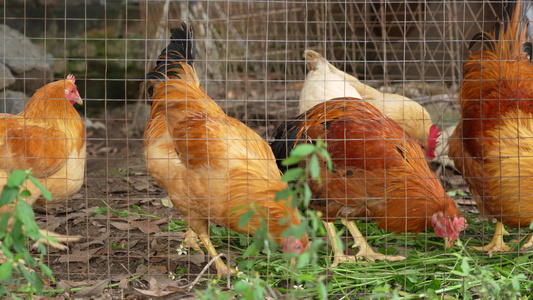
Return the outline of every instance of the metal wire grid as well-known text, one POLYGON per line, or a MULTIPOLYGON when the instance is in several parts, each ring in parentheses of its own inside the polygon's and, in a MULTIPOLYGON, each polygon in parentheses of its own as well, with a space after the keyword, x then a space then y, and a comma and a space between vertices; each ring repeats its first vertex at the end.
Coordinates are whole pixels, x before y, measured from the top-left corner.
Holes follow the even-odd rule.
MULTIPOLYGON (((145 171, 142 150, 142 131, 148 117, 149 106, 136 100, 139 78, 152 67, 157 56, 168 42, 168 28, 178 26, 178 20, 183 19, 196 28, 198 47, 197 69, 202 85, 229 115, 241 120, 267 139, 278 124, 297 113, 297 101, 306 73, 302 57, 304 49, 313 49, 323 54, 333 64, 370 85, 410 97, 423 103, 430 112, 435 123, 444 126, 444 140, 448 138, 459 115, 455 103, 462 72, 462 63, 466 57, 465 44, 476 31, 491 28, 502 2, 474 1, 362 1, 348 2, 294 1, 106 1, 99 3, 87 0, 74 3, 48 1, 37 3, 10 1, 3 3, 2 23, 22 31, 33 43, 41 45, 45 53, 53 55, 55 79, 71 72, 78 76, 77 84, 86 103, 81 114, 87 121, 103 123, 104 129, 90 128, 87 135, 88 154, 85 186, 67 206, 40 210, 49 214, 41 224, 54 223, 55 218, 65 218, 66 223, 57 227, 86 224, 81 233, 87 237, 87 244, 74 245, 69 255, 52 252, 47 258, 57 278, 68 280, 82 280, 117 276, 139 270, 132 267, 137 264, 159 265, 160 270, 169 271, 182 259, 174 254, 182 236, 178 233, 165 233, 146 225, 157 223, 139 216, 131 215, 127 226, 109 210, 105 215, 92 215, 103 199, 113 209, 135 212, 134 206, 146 207, 169 218, 179 218, 175 209, 162 209, 158 201, 164 194, 145 171), (96 257, 102 258, 97 267, 93 266, 96 257), (58 216, 51 213, 51 209, 66 215, 58 216)), ((443 147, 437 153, 439 162, 434 167, 445 184, 455 187, 461 182, 460 175, 454 173, 443 147)), ((14 75, 17 80, 52 80, 49 74, 25 74, 14 75)), ((187 262, 189 281, 200 269, 187 262)))

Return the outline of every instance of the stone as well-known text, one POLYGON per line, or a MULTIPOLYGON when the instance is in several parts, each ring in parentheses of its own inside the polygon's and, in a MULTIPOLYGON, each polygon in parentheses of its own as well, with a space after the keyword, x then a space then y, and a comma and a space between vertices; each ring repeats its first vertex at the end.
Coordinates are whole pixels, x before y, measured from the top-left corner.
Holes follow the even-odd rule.
POLYGON ((20 32, 0 23, 0 36, 4 36, 0 41, 0 61, 9 68, 16 81, 10 87, 11 90, 22 91, 28 94, 33 94, 39 88, 52 81, 53 77, 52 68, 53 64, 53 60, 50 55, 46 55, 46 51, 42 48, 34 44, 20 32))
POLYGON ((8 87, 14 83, 15 83, 15 79, 9 68, 7 68, 4 64, 0 63, 0 90, 2 90, 8 87))
POLYGON ((0 113, 17 114, 21 112, 24 108, 30 97, 19 91, 3 90, 5 91, 0 91, 0 113))

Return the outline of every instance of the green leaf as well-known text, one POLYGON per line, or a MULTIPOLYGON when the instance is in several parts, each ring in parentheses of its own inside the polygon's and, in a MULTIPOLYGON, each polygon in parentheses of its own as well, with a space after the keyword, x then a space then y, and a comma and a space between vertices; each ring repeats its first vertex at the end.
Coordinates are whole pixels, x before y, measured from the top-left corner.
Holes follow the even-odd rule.
POLYGON ((289 166, 298 164, 304 157, 294 156, 289 156, 289 157, 283 160, 281 164, 284 166, 289 166))
POLYGON ((7 186, 10 187, 17 188, 23 184, 25 180, 27 175, 25 171, 21 170, 13 170, 9 176, 7 182, 7 186))
POLYGON ((332 172, 333 166, 331 157, 329 154, 326 148, 318 148, 317 151, 326 161, 327 163, 328 171, 332 172))
POLYGON ((304 207, 306 208, 309 206, 310 202, 311 199, 313 194, 311 190, 308 184, 304 185, 303 200, 304 207))
POLYGON ((288 198, 292 195, 292 191, 288 188, 285 189, 277 192, 275 196, 275 201, 277 201, 284 200, 288 198))
POLYGON ((95 210, 92 215, 93 216, 100 215, 100 214, 102 215, 106 215, 107 211, 107 207, 100 207, 96 209, 95 210))
POLYGON ((470 272, 470 268, 471 269, 468 263, 468 258, 466 257, 464 257, 462 262, 461 267, 466 277, 467 276, 468 276, 470 272))
POLYGON ((301 168, 293 168, 288 170, 283 174, 282 179, 283 181, 287 182, 295 180, 303 176, 304 174, 304 170, 301 168))
POLYGON ((28 176, 29 178, 32 182, 35 185, 41 190, 43 198, 44 197, 49 201, 53 200, 52 199, 52 196, 50 192, 43 186, 41 182, 39 182, 36 178, 32 176, 28 176))
POLYGON ((300 156, 304 157, 309 155, 313 153, 315 150, 316 146, 312 144, 300 144, 292 150, 290 154, 290 156, 300 156))
POLYGON ((0 206, 2 206, 7 205, 13 203, 16 198, 17 198, 19 191, 18 187, 13 187, 5 186, 0 197, 0 206))
POLYGON ((25 232, 28 236, 34 240, 38 240, 41 236, 39 232, 39 228, 35 222, 35 216, 32 207, 27 203, 21 200, 17 205, 15 209, 15 218, 24 224, 25 232))
POLYGON ((244 251, 243 255, 243 259, 244 257, 245 259, 251 256, 255 256, 257 254, 258 250, 254 242, 244 251))
POLYGON ((313 154, 310 159, 309 164, 309 169, 311 174, 311 178, 315 179, 319 177, 320 173, 320 166, 318 158, 319 157, 315 154, 313 154))
POLYGON ((296 267, 296 268, 300 269, 305 267, 309 264, 310 260, 311 257, 309 252, 304 252, 304 253, 298 256, 298 261, 296 267))
POLYGON ((13 264, 13 262, 12 261, 8 261, 0 265, 0 281, 1 281, 12 276, 13 264))
POLYGON ((453 197, 457 195, 457 190, 451 190, 447 191, 448 196, 453 197))
POLYGON ((31 194, 28 190, 24 190, 18 195, 21 197, 26 198, 31 196, 31 194))
POLYGON ((323 281, 320 281, 318 284, 318 295, 320 300, 326 300, 328 295, 327 290, 327 288, 323 281))
POLYGON ((249 222, 255 213, 255 211, 252 210, 245 212, 241 217, 239 221, 238 227, 242 228, 249 223, 249 222))

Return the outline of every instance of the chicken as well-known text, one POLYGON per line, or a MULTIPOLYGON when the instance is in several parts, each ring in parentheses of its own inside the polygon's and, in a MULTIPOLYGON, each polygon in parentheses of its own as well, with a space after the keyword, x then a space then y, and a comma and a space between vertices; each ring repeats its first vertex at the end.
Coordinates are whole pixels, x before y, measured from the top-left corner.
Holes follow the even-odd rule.
POLYGON ((400 256, 388 256, 375 253, 367 243, 351 218, 369 218, 377 222, 379 228, 399 233, 407 232, 419 233, 433 226, 436 235, 443 237, 447 248, 452 246, 459 233, 466 228, 466 221, 452 200, 445 192, 440 182, 428 167, 422 150, 400 126, 371 105, 355 98, 337 98, 325 102, 314 107, 285 124, 280 125, 274 134, 271 146, 279 162, 287 157, 288 151, 301 142, 313 142, 320 138, 324 138, 333 163, 333 170, 330 174, 323 167, 321 173, 322 183, 311 181, 310 185, 313 196, 311 207, 321 212, 334 252, 334 266, 343 261, 355 261, 354 257, 344 256, 337 245, 333 223, 339 215, 355 239, 354 247, 361 248, 356 257, 365 257, 371 261, 378 259, 399 260, 404 258, 400 256))
MULTIPOLYGON (((145 76, 145 81, 141 86, 141 93, 147 93, 148 98, 153 100, 150 119, 145 131, 144 141, 146 164, 151 175, 167 192, 172 203, 184 217, 190 227, 186 240, 196 246, 195 238, 197 234, 213 258, 219 256, 209 238, 209 222, 243 233, 253 234, 260 226, 263 219, 267 219, 268 231, 276 242, 284 246, 284 251, 303 253, 308 245, 308 235, 298 238, 280 236, 291 225, 297 225, 301 222, 297 209, 290 206, 290 200, 278 202, 274 200, 277 192, 286 188, 287 184, 281 180, 281 175, 270 147, 255 132, 239 121, 226 115, 201 87, 194 67, 195 45, 192 29, 182 22, 182 28, 171 29, 171 42, 159 57, 156 68, 145 76), (253 206, 259 210, 244 228, 238 225, 241 216, 253 206), (281 218, 290 220, 280 224, 281 218)), ((218 257, 215 262, 219 278, 228 272, 228 268, 218 257)))
POLYGON ((304 55, 309 72, 301 92, 299 105, 301 114, 318 104, 333 98, 351 97, 365 100, 375 107, 386 116, 398 123, 413 138, 422 146, 426 153, 427 158, 432 161, 435 157, 435 149, 439 135, 439 130, 432 122, 429 114, 425 108, 418 103, 406 97, 400 95, 387 93, 382 93, 372 87, 361 82, 356 78, 338 69, 330 63, 318 53, 312 50, 305 50, 304 55))
MULTIPOLYGON (((529 39, 525 5, 519 1, 505 6, 502 19, 490 33, 482 32, 475 35, 471 47, 478 41, 482 41, 482 49, 468 56, 464 67, 461 91, 461 119, 453 135, 449 141, 449 155, 467 183, 481 213, 485 217, 497 219, 496 232, 490 244, 476 248, 491 255, 493 251, 502 252, 510 250, 503 241, 503 235, 507 233, 503 225, 514 228, 527 227, 533 220, 533 188, 528 182, 533 174, 532 168, 533 162, 533 119, 533 91, 531 83, 533 79, 533 67, 530 62, 532 45, 529 39)), ((530 236, 523 249, 533 247, 533 240, 530 236)))
MULTIPOLYGON (((80 116, 73 106, 75 104, 83 104, 76 86, 74 75, 69 75, 66 80, 60 80, 46 85, 37 90, 28 102, 22 112, 17 115, 0 114, 0 186, 3 190, 10 172, 16 169, 31 169, 33 174, 51 193, 55 202, 65 200, 80 190, 84 180, 86 147, 85 142, 85 127, 80 116)), ((41 229, 42 235, 55 237, 57 241, 48 244, 59 249, 67 249, 63 243, 79 241, 80 237, 76 236, 64 236, 41 229)), ((42 194, 39 188, 27 180, 23 186, 30 191, 31 196, 25 200, 31 205, 35 204, 42 194)), ((13 205, 0 208, 0 215, 6 212, 12 212, 13 205)))

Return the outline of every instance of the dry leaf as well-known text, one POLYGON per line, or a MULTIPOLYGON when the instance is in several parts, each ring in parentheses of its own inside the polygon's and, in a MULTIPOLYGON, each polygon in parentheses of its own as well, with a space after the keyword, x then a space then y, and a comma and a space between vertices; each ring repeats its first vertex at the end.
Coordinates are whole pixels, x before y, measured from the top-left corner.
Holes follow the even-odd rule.
POLYGON ((194 264, 198 266, 200 266, 206 261, 205 259, 205 255, 200 253, 197 253, 192 255, 187 255, 169 254, 168 259, 176 261, 189 261, 194 264))
POLYGON ((129 285, 129 278, 122 278, 124 279, 120 280, 118 287, 121 289, 128 289, 129 285))
POLYGON ((75 293, 76 298, 77 297, 82 297, 95 296, 100 295, 106 286, 107 286, 109 282, 108 278, 103 280, 99 281, 94 284, 91 286, 84 288, 81 290, 75 293))
POLYGON ((58 261, 61 262, 82 262, 87 263, 93 256, 96 252, 103 248, 104 247, 94 248, 96 249, 79 250, 79 245, 77 248, 76 245, 72 253, 68 255, 63 255, 59 257, 58 261))
POLYGON ((173 207, 173 204, 171 202, 169 197, 167 196, 161 199, 161 204, 166 207, 173 207))
POLYGON ((143 290, 135 288, 134 289, 138 292, 144 295, 155 297, 161 297, 183 291, 181 289, 167 288, 169 287, 162 288, 161 284, 153 277, 151 277, 149 281, 149 290, 143 290))
POLYGON ((132 220, 131 225, 136 227, 144 233, 146 234, 157 233, 161 232, 161 230, 155 223, 148 220, 143 220, 145 221, 133 221, 132 220))
POLYGON ((137 191, 147 191, 150 185, 148 182, 149 181, 138 181, 134 183, 133 186, 137 191))
POLYGON ((135 227, 128 223, 120 222, 110 222, 110 224, 118 229, 125 231, 135 229, 135 227))

